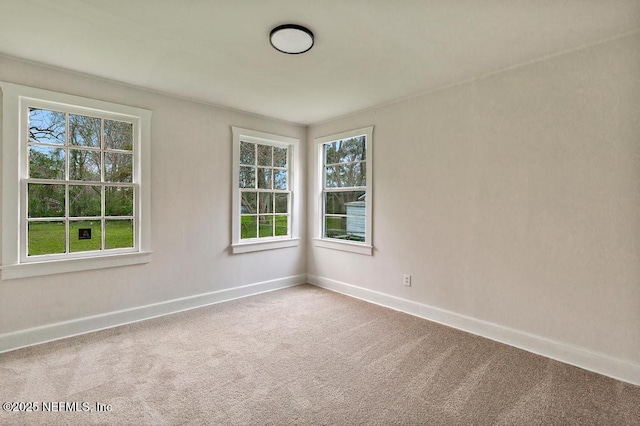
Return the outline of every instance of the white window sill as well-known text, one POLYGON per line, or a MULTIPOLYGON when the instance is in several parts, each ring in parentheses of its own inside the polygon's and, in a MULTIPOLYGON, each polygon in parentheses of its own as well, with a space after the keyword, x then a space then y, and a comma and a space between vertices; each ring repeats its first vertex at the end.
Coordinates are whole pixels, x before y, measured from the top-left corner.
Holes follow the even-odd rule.
POLYGON ((64 273, 91 270, 124 266, 148 263, 151 261, 151 251, 146 252, 128 253, 73 259, 64 259, 48 261, 26 263, 2 266, 2 280, 5 280, 64 273))
POLYGON ((314 239, 314 246, 336 250, 351 252, 353 253, 371 256, 373 255, 373 246, 364 244, 345 241, 324 239, 314 239))
POLYGON ((232 253, 235 254, 259 251, 299 246, 300 238, 290 238, 292 239, 280 240, 276 240, 248 242, 232 244, 231 247, 232 253))

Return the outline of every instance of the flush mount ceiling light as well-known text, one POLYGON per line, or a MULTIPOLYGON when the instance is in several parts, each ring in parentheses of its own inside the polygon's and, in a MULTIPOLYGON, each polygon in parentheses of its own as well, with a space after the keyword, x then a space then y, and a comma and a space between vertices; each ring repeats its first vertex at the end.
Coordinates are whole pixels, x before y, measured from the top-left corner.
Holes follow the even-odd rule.
POLYGON ((278 51, 289 54, 300 54, 306 52, 311 49, 314 43, 314 35, 310 30, 302 26, 291 24, 286 24, 275 27, 270 34, 270 43, 278 51))

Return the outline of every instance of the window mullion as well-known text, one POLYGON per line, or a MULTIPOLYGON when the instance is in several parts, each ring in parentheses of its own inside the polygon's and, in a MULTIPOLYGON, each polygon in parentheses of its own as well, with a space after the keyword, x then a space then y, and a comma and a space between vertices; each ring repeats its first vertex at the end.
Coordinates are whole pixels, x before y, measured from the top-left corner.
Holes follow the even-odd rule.
POLYGON ((61 216, 59 217, 48 217, 32 218, 28 218, 27 221, 30 222, 38 222, 57 221, 64 221, 65 219, 66 218, 61 216))
POLYGON ((70 254, 70 239, 69 206, 70 202, 69 195, 69 186, 68 182, 70 177, 70 170, 69 172, 70 164, 70 147, 69 149, 70 141, 70 123, 69 114, 68 111, 65 115, 65 139, 64 143, 65 147, 65 159, 66 163, 65 168, 65 218, 65 254, 70 254))
MULTIPOLYGON (((105 250, 105 242, 106 220, 106 205, 105 207, 106 201, 106 189, 105 185, 101 185, 101 215, 100 219, 101 233, 101 250, 105 250)), ((135 199, 135 193, 134 195, 134 201, 135 199)), ((135 215, 135 210, 134 213, 135 215)))
POLYGON ((366 163, 366 159, 364 160, 358 160, 342 162, 332 163, 324 163, 324 167, 328 167, 346 165, 351 165, 355 164, 366 163))
POLYGON ((69 212, 69 206, 70 202, 69 195, 69 185, 65 183, 65 239, 66 237, 65 245, 66 249, 65 252, 66 254, 70 253, 70 238, 69 231, 70 233, 69 212))
POLYGON ((70 179, 70 160, 69 137, 69 113, 65 113, 65 139, 64 143, 65 159, 65 165, 64 180, 67 181, 70 179))
MULTIPOLYGON (((100 248, 103 252, 107 246, 105 244, 106 240, 106 198, 105 173, 105 149, 106 145, 104 136, 105 132, 104 123, 104 119, 100 119, 100 133, 99 137, 100 153, 100 165, 101 197, 101 214, 100 218, 101 236, 100 248)), ((135 174, 131 176, 133 181, 135 174)), ((135 205, 135 195, 134 193, 134 207, 135 205)), ((135 237, 135 226, 134 228, 134 239, 135 237)), ((134 247, 136 244, 134 240, 134 247)))
POLYGON ((323 192, 344 192, 361 191, 366 192, 366 187, 358 186, 356 187, 335 187, 325 188, 324 187, 323 192))

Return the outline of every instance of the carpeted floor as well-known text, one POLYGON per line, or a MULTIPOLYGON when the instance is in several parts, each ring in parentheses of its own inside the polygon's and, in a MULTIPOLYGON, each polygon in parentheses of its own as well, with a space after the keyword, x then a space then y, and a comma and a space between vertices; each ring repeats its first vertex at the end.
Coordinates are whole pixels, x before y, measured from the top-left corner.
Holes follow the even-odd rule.
POLYGON ((38 408, 37 412, 0 412, 0 424, 60 424, 169 425, 192 424, 247 425, 286 425, 293 424, 348 425, 476 424, 483 425, 623 425, 640 424, 640 388, 411 316, 307 285, 273 292, 24 349, 0 355, 0 402, 36 403, 11 408, 38 408), (97 411, 96 403, 102 404, 104 411, 97 411))

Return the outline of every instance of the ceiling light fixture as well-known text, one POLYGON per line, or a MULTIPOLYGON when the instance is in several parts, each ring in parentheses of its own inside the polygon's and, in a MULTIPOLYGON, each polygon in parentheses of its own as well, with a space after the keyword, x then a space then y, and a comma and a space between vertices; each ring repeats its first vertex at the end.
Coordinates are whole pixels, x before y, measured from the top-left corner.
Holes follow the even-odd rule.
POLYGON ((291 24, 286 24, 275 27, 270 34, 270 43, 278 51, 289 54, 300 54, 306 52, 312 48, 314 43, 314 35, 310 30, 302 26, 291 24))

